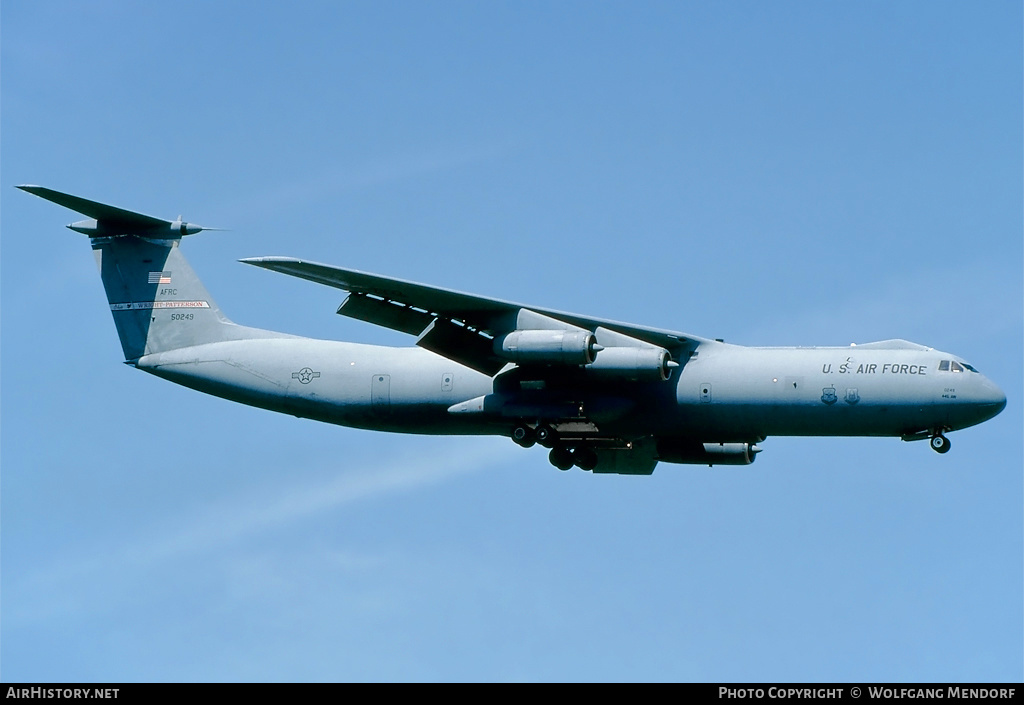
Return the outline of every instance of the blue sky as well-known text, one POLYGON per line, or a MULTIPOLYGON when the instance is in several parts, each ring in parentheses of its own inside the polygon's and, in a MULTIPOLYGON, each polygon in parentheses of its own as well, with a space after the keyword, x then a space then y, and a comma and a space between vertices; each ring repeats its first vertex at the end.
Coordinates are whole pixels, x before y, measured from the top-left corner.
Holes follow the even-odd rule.
POLYGON ((1022 11, 1019 3, 359 2, 242 3, 14 2, 0 6, 2 393, 0 677, 7 681, 398 680, 996 681, 1024 679, 1024 487, 1022 483, 1022 192, 1022 11), (237 264, 242 256, 289 255, 550 307, 756 345, 835 345, 902 337, 964 356, 1008 392, 1007 410, 983 426, 955 433, 947 456, 895 439, 768 439, 754 466, 735 468, 661 465, 651 478, 609 477, 553 470, 540 448, 524 451, 505 439, 398 436, 340 428, 251 409, 177 387, 125 367, 86 238, 63 228, 77 216, 12 188, 34 182, 150 214, 232 229, 186 240, 184 252, 226 313, 237 322, 322 338, 404 346, 408 338, 334 315, 340 292, 237 264))

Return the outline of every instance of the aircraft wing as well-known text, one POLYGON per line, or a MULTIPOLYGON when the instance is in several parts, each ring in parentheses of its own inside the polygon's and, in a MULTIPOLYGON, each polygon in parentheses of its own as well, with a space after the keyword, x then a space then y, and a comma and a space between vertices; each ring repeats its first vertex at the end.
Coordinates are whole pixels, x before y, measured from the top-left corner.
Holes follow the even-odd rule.
POLYGON ((517 330, 522 312, 530 312, 553 319, 568 328, 581 328, 600 335, 602 330, 666 349, 675 356, 705 340, 694 336, 590 317, 475 295, 374 274, 286 257, 259 257, 239 260, 246 263, 334 287, 351 293, 338 310, 340 314, 418 336, 418 345, 489 375, 494 375, 508 363, 493 353, 493 338, 517 330))

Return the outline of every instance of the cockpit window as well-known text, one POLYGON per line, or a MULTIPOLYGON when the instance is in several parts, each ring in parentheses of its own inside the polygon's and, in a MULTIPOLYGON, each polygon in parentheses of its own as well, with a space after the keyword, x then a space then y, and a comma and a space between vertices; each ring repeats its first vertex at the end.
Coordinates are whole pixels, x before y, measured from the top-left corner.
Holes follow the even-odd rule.
POLYGON ((955 361, 950 361, 950 368, 952 372, 963 372, 964 370, 963 366, 959 363, 955 361))
POLYGON ((950 364, 950 360, 942 360, 939 364, 938 371, 949 371, 950 364))
POLYGON ((954 360, 943 360, 939 362, 938 371, 945 371, 961 373, 967 370, 975 373, 979 372, 973 367, 966 363, 961 363, 954 360))
POLYGON ((970 365, 966 363, 962 363, 963 367, 964 367, 968 370, 975 373, 979 373, 977 369, 970 365))

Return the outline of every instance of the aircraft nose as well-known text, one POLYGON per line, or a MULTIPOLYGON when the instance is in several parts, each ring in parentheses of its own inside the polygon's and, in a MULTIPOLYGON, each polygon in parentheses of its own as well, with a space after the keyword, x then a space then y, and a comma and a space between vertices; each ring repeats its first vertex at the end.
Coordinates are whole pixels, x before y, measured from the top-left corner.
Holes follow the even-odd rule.
POLYGON ((1005 408, 1007 401, 1005 393, 997 386, 986 379, 983 392, 980 396, 976 405, 976 409, 982 421, 990 419, 996 416, 1005 408))

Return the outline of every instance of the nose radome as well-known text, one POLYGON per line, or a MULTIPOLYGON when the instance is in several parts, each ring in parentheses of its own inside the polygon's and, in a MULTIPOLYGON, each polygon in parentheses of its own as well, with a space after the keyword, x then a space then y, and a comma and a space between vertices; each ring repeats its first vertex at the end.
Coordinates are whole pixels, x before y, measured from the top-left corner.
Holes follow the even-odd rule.
POLYGON ((1000 413, 1005 408, 1007 401, 1005 393, 997 387, 993 396, 993 407, 995 411, 993 415, 1000 413))
POLYGON ((1006 406, 1007 400, 1005 393, 996 385, 986 380, 985 389, 979 400, 978 406, 978 410, 983 415, 983 419, 987 420, 992 418, 999 414, 1006 406))

